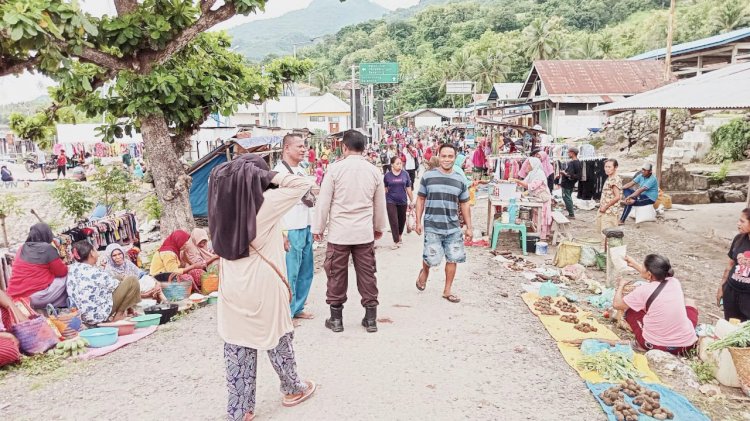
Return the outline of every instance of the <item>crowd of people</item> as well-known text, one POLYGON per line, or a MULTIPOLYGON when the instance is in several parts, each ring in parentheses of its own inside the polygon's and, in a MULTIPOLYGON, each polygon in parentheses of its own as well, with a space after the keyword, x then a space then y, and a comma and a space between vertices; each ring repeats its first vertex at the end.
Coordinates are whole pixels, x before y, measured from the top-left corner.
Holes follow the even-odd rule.
MULTIPOLYGON (((294 327, 302 320, 317 317, 305 307, 314 277, 313 243, 325 243, 326 302, 330 311, 322 324, 333 333, 342 333, 349 280, 348 264, 352 260, 363 313, 360 325, 369 333, 376 333, 379 296, 375 244, 390 229, 393 250, 400 248, 407 225, 422 237, 422 256, 414 263, 415 289, 425 291, 432 272, 444 263, 445 280, 441 295, 449 304, 462 302, 453 285, 458 268, 467 258, 465 244, 471 244, 474 234, 471 206, 474 190, 486 172, 491 151, 486 140, 469 147, 463 138, 444 131, 431 132, 389 131, 381 146, 371 146, 363 133, 351 129, 343 134, 340 157, 327 145, 319 154, 298 134, 284 136, 280 161, 271 169, 259 155, 245 154, 214 168, 208 183, 209 230, 173 231, 152 255, 148 269, 140 267, 136 258, 118 244, 110 244, 102 254, 85 240, 72 245, 73 264, 67 265, 61 260, 50 226, 42 223, 33 225, 25 242, 17 250, 7 291, 0 294, 0 362, 18 357, 18 342, 7 328, 48 307, 77 307, 83 322, 91 326, 128 317, 142 299, 166 300, 159 281, 176 279, 190 283, 198 291, 207 272, 219 272, 218 333, 224 342, 229 420, 253 420, 258 350, 265 350, 280 378, 283 406, 294 406, 313 396, 318 384, 299 375, 294 348, 294 327)), ((683 353, 696 346, 697 305, 687 299, 667 257, 651 253, 640 263, 629 257, 625 261, 647 282, 626 294, 626 282, 619 283, 614 296, 613 308, 623 311, 639 348, 683 353)), ((545 239, 552 223, 553 189, 559 184, 568 216, 575 218, 572 192, 582 175, 576 147, 568 149, 569 163, 557 178, 548 154, 534 147, 512 181, 541 204, 539 235, 545 239)), ((623 224, 633 206, 651 206, 658 198, 658 186, 650 164, 646 164, 632 182, 623 185, 616 160, 610 158, 603 167, 607 175, 597 213, 597 232, 623 224)), ((717 304, 723 304, 725 318, 750 319, 750 209, 745 209, 739 217, 739 233, 730 246, 728 265, 717 293, 717 304)))

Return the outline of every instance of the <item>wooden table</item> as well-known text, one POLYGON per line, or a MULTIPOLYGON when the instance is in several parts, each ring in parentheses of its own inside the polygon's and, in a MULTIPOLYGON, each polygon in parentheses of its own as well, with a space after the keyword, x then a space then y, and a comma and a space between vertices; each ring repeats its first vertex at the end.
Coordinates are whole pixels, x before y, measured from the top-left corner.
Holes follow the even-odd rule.
MULTIPOLYGON (((494 198, 490 195, 488 198, 487 234, 492 239, 492 230, 494 211, 494 206, 508 207, 510 204, 510 200, 506 199, 501 200, 501 199, 494 197, 494 198)), ((537 202, 520 199, 516 199, 516 203, 519 207, 524 207, 541 209, 543 206, 543 202, 537 202)), ((536 212, 536 225, 540 227, 538 219, 540 216, 541 212, 536 212)))

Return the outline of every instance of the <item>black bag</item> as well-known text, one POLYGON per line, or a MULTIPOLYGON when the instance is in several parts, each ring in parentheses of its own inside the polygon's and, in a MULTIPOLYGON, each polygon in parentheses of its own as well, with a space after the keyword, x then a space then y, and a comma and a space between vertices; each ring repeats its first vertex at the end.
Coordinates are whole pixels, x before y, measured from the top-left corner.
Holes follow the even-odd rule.
POLYGON ((658 296, 668 281, 665 278, 665 280, 660 282, 660 283, 657 287, 652 293, 647 300, 646 304, 645 305, 645 309, 646 313, 647 313, 652 303, 658 296))

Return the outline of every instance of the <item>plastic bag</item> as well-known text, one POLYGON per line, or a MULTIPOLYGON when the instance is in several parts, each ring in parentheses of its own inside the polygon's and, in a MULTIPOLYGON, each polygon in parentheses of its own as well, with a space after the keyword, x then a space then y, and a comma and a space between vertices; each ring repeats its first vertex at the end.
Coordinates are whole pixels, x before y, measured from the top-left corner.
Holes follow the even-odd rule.
POLYGON ((609 247, 609 257, 613 267, 617 272, 622 272, 628 268, 627 262, 625 260, 627 253, 627 248, 626 244, 618 247, 609 247))
POLYGON ((656 222, 656 212, 653 206, 648 205, 646 206, 642 206, 634 207, 633 212, 635 219, 636 225, 644 222, 656 222))
POLYGON ((589 245, 583 245, 581 248, 581 255, 579 263, 585 267, 591 267, 596 265, 596 258, 597 250, 593 246, 589 245))
POLYGON ((414 207, 413 206, 409 206, 407 211, 407 215, 406 224, 407 233, 410 233, 416 229, 416 212, 414 207))

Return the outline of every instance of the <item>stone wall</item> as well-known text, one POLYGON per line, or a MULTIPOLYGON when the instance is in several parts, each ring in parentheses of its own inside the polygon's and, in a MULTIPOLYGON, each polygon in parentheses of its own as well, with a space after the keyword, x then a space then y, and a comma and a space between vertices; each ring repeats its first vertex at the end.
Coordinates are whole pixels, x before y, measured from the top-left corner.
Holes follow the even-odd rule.
MULTIPOLYGON (((658 111, 638 111, 621 113, 610 118, 600 132, 593 136, 593 141, 603 142, 603 151, 619 151, 633 148, 654 150, 658 139, 658 111)), ((683 133, 692 130, 698 122, 685 111, 669 111, 667 115, 665 142, 666 146, 672 145, 675 139, 681 138, 683 133)))

